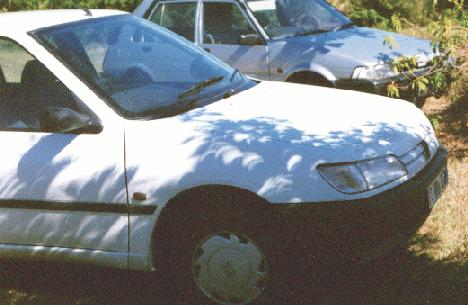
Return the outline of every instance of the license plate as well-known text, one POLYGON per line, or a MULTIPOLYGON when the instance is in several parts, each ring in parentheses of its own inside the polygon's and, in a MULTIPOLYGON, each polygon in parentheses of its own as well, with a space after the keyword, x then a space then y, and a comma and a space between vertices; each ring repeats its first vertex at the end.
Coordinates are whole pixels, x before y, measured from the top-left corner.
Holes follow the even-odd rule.
POLYGON ((444 168, 436 177, 430 184, 427 189, 429 208, 432 209, 436 203, 437 201, 441 196, 448 184, 448 173, 446 168, 444 168))

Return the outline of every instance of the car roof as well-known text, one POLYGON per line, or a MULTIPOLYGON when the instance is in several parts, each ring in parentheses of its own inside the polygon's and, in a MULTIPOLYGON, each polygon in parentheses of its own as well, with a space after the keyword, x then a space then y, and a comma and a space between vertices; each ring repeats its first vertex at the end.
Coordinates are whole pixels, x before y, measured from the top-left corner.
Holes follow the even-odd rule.
POLYGON ((59 10, 49 10, 27 11, 16 12, 0 13, 0 35, 4 35, 8 33, 24 33, 41 28, 87 19, 116 15, 127 14, 126 12, 115 10, 94 9, 89 11, 82 9, 63 9, 59 10))

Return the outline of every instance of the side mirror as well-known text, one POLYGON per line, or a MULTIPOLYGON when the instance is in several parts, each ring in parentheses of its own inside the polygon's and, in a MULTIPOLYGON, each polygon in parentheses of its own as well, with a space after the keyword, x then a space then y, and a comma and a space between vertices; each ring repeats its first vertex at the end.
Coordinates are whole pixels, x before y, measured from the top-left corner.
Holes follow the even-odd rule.
POLYGON ((46 132, 73 133, 81 133, 96 134, 102 132, 102 126, 90 117, 87 115, 79 113, 69 108, 55 107, 49 107, 46 112, 42 113, 40 117, 40 130, 46 132))
POLYGON ((245 35, 241 35, 240 38, 240 45, 251 45, 251 46, 255 45, 259 45, 263 44, 263 43, 260 37, 256 34, 249 34, 245 35))

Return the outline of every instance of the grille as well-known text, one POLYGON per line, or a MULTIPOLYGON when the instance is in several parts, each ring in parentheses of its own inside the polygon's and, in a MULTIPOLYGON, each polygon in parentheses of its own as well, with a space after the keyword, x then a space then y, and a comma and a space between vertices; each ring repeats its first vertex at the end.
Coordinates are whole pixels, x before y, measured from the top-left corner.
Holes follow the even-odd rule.
POLYGON ((428 146, 425 142, 422 142, 417 145, 411 150, 405 154, 401 155, 399 158, 402 163, 404 163, 409 172, 413 172, 415 174, 424 168, 426 164, 430 157, 430 154, 428 146))

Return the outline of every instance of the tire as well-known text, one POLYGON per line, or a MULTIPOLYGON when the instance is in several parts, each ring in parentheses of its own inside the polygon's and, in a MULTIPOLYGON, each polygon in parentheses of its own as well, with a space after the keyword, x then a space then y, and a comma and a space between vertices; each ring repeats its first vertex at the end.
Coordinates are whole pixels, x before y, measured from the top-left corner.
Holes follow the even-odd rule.
POLYGON ((305 84, 310 85, 325 87, 332 88, 334 87, 327 79, 322 76, 318 74, 310 73, 297 73, 289 78, 287 81, 293 83, 305 84))
POLYGON ((280 258, 287 257, 284 248, 280 254, 278 244, 284 245, 280 225, 276 219, 262 209, 246 209, 237 204, 241 200, 245 200, 245 196, 227 195, 192 196, 189 198, 192 209, 179 210, 168 208, 161 223, 159 234, 164 237, 157 244, 155 249, 156 265, 161 282, 171 292, 170 302, 176 304, 269 304, 268 299, 279 299, 274 293, 286 288, 279 285, 279 273, 284 278, 285 267, 280 258))

